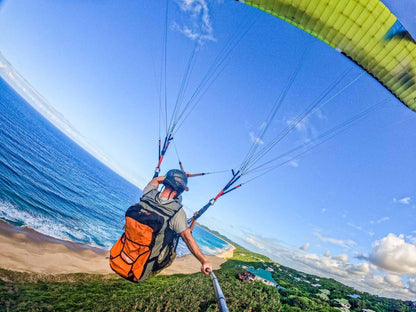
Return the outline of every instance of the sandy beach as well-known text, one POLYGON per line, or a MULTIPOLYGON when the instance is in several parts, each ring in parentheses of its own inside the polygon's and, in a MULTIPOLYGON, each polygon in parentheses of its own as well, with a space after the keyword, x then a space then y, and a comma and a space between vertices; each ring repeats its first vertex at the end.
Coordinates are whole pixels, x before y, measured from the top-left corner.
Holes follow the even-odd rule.
MULTIPOLYGON (((17 227, 0 220, 0 267, 6 269, 22 272, 32 272, 44 274, 89 273, 94 274, 106 274, 113 273, 108 264, 108 260, 109 252, 101 249, 83 244, 58 239, 45 235, 28 228, 17 227)), ((180 273, 185 274, 194 273, 200 271, 200 263, 191 255, 187 255, 176 259, 170 267, 164 270, 161 274, 167 275, 180 273)), ((233 247, 220 255, 208 257, 213 266, 214 270, 219 268, 227 259, 233 256, 233 247)))

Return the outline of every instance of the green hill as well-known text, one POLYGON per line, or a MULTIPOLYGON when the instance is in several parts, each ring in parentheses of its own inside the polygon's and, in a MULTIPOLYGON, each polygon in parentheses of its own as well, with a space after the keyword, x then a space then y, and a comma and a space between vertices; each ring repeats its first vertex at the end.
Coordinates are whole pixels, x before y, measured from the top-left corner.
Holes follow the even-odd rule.
MULTIPOLYGON (((136 284, 127 281, 114 274, 104 275, 73 274, 49 275, 16 272, 0 269, 0 311, 218 311, 216 299, 210 278, 199 273, 187 275, 157 276, 146 281, 136 284)), ((264 256, 237 247, 232 258, 222 265, 220 270, 215 272, 226 298, 230 311, 340 311, 339 303, 348 303, 351 307, 351 311, 362 311, 362 309, 371 309, 378 312, 395 311, 415 311, 410 302, 383 298, 356 291, 331 279, 320 278, 281 266, 264 256), (254 268, 273 268, 272 276, 283 288, 279 289, 265 285, 259 281, 251 282, 242 282, 237 277, 243 270, 242 266, 250 266, 254 268), (359 298, 347 297, 351 294, 357 294, 359 298), (321 287, 313 286, 314 282, 319 283, 321 287)))

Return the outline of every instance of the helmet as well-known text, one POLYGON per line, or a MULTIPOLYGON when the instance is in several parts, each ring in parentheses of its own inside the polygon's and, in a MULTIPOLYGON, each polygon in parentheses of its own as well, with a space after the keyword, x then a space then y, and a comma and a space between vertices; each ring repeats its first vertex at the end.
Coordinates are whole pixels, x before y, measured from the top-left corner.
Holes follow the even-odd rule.
POLYGON ((177 192, 177 196, 179 196, 185 189, 187 185, 187 178, 186 174, 182 171, 177 169, 173 169, 168 171, 163 182, 163 185, 172 189, 177 192))

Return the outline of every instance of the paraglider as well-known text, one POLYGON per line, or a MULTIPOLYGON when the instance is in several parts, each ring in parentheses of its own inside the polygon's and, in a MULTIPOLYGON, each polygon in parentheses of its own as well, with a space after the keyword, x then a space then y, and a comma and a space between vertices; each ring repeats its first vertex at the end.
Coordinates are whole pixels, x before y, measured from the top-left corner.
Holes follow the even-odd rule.
MULTIPOLYGON (((414 80, 413 76, 414 72, 414 62, 412 58, 414 55, 414 44, 413 40, 408 33, 397 19, 392 19, 390 14, 387 18, 389 22, 386 27, 382 26, 385 24, 379 24, 374 22, 376 18, 372 14, 371 12, 378 12, 378 16, 383 16, 384 9, 379 11, 379 4, 375 1, 326 1, 326 3, 323 1, 269 1, 264 1, 239 1, 244 3, 239 3, 229 0, 230 6, 241 8, 242 11, 253 12, 256 14, 264 16, 273 22, 280 23, 277 19, 259 10, 249 7, 248 5, 259 7, 264 10, 286 20, 290 23, 315 35, 323 41, 327 43, 334 48, 333 54, 336 54, 335 50, 336 50, 353 60, 363 68, 365 68, 366 72, 360 70, 351 63, 350 65, 360 71, 359 77, 350 80, 345 83, 352 83, 361 77, 365 76, 367 72, 375 76, 381 83, 392 91, 395 95, 398 98, 410 108, 415 109, 414 105, 412 103, 412 99, 414 87, 414 80), (344 20, 344 15, 346 15, 347 11, 356 12, 352 15, 358 17, 357 23, 360 22, 372 24, 370 28, 366 28, 363 32, 370 34, 372 30, 383 29, 384 34, 375 33, 378 39, 380 44, 373 44, 371 40, 366 38, 360 34, 360 27, 357 28, 352 18, 347 16, 344 20), (389 52, 384 54, 384 48, 391 48, 396 41, 400 50, 402 48, 402 52, 398 51, 393 57, 393 61, 397 61, 396 66, 389 61, 388 60, 390 56, 389 52), (367 5, 375 5, 370 11, 371 15, 366 11, 360 11, 361 8, 367 5), (334 12, 339 9, 342 13, 332 13, 326 9, 325 5, 328 7, 334 6, 334 12), (337 30, 337 26, 343 26, 348 24, 348 28, 342 32, 337 30), (355 44, 360 44, 364 42, 364 46, 359 48, 354 49, 351 47, 355 44), (321 20, 333 18, 333 20, 327 23, 321 22, 321 20), (324 3, 322 9, 318 7, 320 3, 324 3), (374 56, 371 54, 373 50, 377 52, 374 56), (410 56, 401 57, 408 52, 410 56), (353 41, 357 38, 358 36, 358 41, 353 41), (335 37, 330 39, 333 34, 335 37), (326 33, 324 35, 323 33, 325 29, 326 33), (376 64, 378 62, 381 64, 376 64)), ((195 143, 198 142, 198 146, 192 152, 187 154, 194 158, 198 161, 200 165, 211 166, 211 164, 207 165, 208 162, 204 162, 198 158, 200 152, 204 153, 205 159, 211 156, 209 153, 205 153, 205 151, 209 151, 212 146, 218 147, 222 145, 219 143, 227 143, 222 150, 215 150, 216 155, 220 155, 218 158, 225 154, 229 154, 228 146, 234 145, 233 153, 241 155, 246 156, 238 166, 229 166, 235 170, 230 170, 232 175, 222 184, 220 180, 216 181, 219 188, 213 195, 211 201, 210 199, 205 209, 200 211, 194 215, 193 222, 198 217, 202 215, 205 210, 225 195, 235 193, 232 191, 239 189, 250 181, 251 177, 247 178, 249 174, 253 174, 255 178, 263 174, 268 174, 270 170, 286 163, 295 157, 300 157, 307 151, 332 138, 338 133, 347 127, 359 120, 369 112, 371 112, 371 108, 362 107, 362 111, 357 115, 356 115, 335 127, 329 126, 327 131, 308 137, 314 139, 310 141, 303 140, 301 144, 297 141, 293 140, 292 142, 295 147, 291 146, 288 151, 279 151, 280 155, 272 155, 271 159, 267 159, 263 158, 270 150, 286 136, 289 131, 296 130, 296 126, 300 124, 304 120, 314 112, 318 110, 320 106, 330 101, 330 97, 334 97, 334 93, 324 92, 322 96, 318 97, 312 104, 302 100, 306 107, 305 111, 292 118, 286 118, 283 123, 281 121, 280 125, 284 124, 287 128, 280 132, 276 131, 275 127, 269 126, 271 121, 280 107, 282 102, 286 99, 289 105, 293 107, 299 107, 295 100, 287 100, 291 97, 285 97, 285 92, 290 89, 292 80, 295 80, 300 68, 302 63, 306 63, 303 57, 299 57, 301 53, 293 53, 292 57, 293 63, 298 62, 295 69, 294 67, 292 76, 288 79, 290 81, 281 93, 282 94, 274 107, 270 109, 266 108, 267 102, 262 100, 265 98, 256 97, 252 102, 257 114, 263 114, 263 111, 270 111, 270 119, 265 120, 264 127, 259 130, 258 134, 253 134, 254 142, 251 148, 248 148, 247 155, 240 153, 239 147, 244 144, 240 143, 243 141, 231 141, 225 142, 225 137, 226 135, 228 140, 234 133, 223 133, 224 137, 224 141, 215 140, 214 136, 207 138, 213 140, 202 141, 194 140, 195 143), (273 137, 270 143, 268 142, 269 138, 262 140, 263 136, 266 133, 273 133, 273 137), (255 143, 263 141, 262 145, 255 143)), ((191 101, 189 107, 185 95, 188 96, 185 90, 190 90, 198 81, 192 84, 193 80, 188 70, 184 76, 183 85, 177 75, 174 76, 180 88, 178 95, 178 104, 183 104, 182 106, 178 106, 178 109, 173 111, 178 118, 171 123, 172 127, 169 126, 170 122, 165 122, 166 126, 166 137, 161 139, 159 142, 159 151, 157 161, 156 158, 156 143, 154 151, 156 169, 155 172, 155 177, 158 177, 161 169, 167 169, 160 166, 166 166, 162 163, 165 157, 170 157, 171 155, 167 154, 168 148, 173 146, 175 142, 172 137, 176 134, 181 135, 178 131, 186 118, 188 117, 195 107, 191 101), (182 110, 181 108, 186 108, 186 110, 182 110), (191 81, 190 85, 187 83, 191 81)), ((141 125, 148 121, 147 127, 143 126, 146 130, 151 129, 157 118, 152 118, 153 114, 134 114, 130 114, 134 120, 134 124, 141 125)), ((258 125, 259 123, 256 119, 258 115, 253 114, 252 116, 238 119, 239 116, 232 116, 229 109, 224 115, 229 115, 230 122, 240 123, 238 126, 250 119, 249 122, 258 125)), ((233 98, 228 99, 227 103, 220 98, 223 94, 218 92, 217 97, 219 105, 226 104, 233 108, 237 113, 249 107, 241 106, 241 110, 236 104, 237 101, 233 102, 233 98)), ((346 71, 340 70, 339 72, 343 71, 339 79, 330 81, 330 79, 324 81, 320 81, 320 85, 323 89, 327 87, 326 82, 329 81, 330 86, 329 89, 338 85, 342 78, 349 78, 346 71)), ((230 208, 234 206, 232 213, 236 215, 239 214, 243 215, 245 206, 241 205, 245 198, 237 199, 237 202, 229 205, 230 208), (241 207, 241 210, 237 209, 241 207)), ((198 99, 198 97, 202 96, 212 80, 207 80, 200 89, 198 85, 196 90, 200 90, 202 91, 190 92, 191 98, 198 99)), ((214 121, 211 125, 212 128, 222 128, 222 126, 215 118, 222 113, 220 112, 214 112, 218 114, 207 114, 206 120, 214 121)), ((213 67, 205 66, 213 69, 211 72, 209 68, 207 77, 216 77, 219 72, 214 69, 220 68, 225 64, 218 61, 213 67)), ((264 204, 266 200, 273 202, 273 198, 266 196, 262 196, 258 206, 259 210, 266 206, 264 204)), ((154 168, 153 164, 149 165, 143 161, 140 161, 145 158, 139 158, 144 155, 136 153, 137 157, 141 160, 134 163, 153 169, 154 168)), ((139 131, 132 132, 139 141, 141 137, 145 137, 149 132, 139 131)), ((276 76, 280 75, 279 82, 283 81, 283 83, 276 85, 276 92, 280 90, 280 86, 284 84, 285 75, 276 72, 276 76)), ((134 105, 135 109, 137 106, 141 109, 152 101, 143 101, 138 97, 137 97, 139 105, 134 105)), ((196 53, 192 52, 190 57, 189 68, 193 68, 196 53)), ((273 45, 277 42, 265 40, 263 48, 266 49, 273 45)), ((143 42, 136 43, 136 46, 148 50, 149 44, 143 42)), ((140 55, 135 59, 136 63, 140 66, 146 62, 140 55)), ((223 160, 227 165, 236 159, 240 161, 239 157, 233 157, 233 159, 224 157, 223 160)), ((113 227, 122 232, 121 228, 123 225, 120 219, 113 227)), ((228 77, 222 82, 230 81, 239 79, 237 75, 228 77)), ((161 97, 162 109, 166 103, 166 99, 162 93, 161 97)), ((227 31, 223 31, 219 37, 222 41, 227 35, 227 31)), ((194 45, 194 50, 197 52, 200 47, 197 42, 197 38, 194 45)), ((245 57, 243 49, 241 49, 238 54, 241 59, 245 57)), ((145 144, 136 144, 143 153, 145 144)), ((207 173, 206 172, 198 174, 194 173, 189 175, 188 178, 193 176, 204 175, 207 173)), ((229 91, 231 88, 224 83, 222 91, 223 90, 229 91)), ((136 141, 132 140, 128 140, 129 147, 132 147, 136 141)), ((208 192, 207 189, 197 195, 202 197, 208 192)), ((112 141, 111 137, 103 136, 107 142, 112 141)), ((138 89, 146 91, 151 88, 146 87, 136 88, 138 89)), ((197 123, 194 123, 195 127, 191 131, 200 129, 197 123)), ((133 123, 132 120, 125 120, 125 125, 133 123)), ((118 252, 113 256, 120 258, 122 253, 118 252)), ((149 80, 147 71, 143 70, 146 76, 144 79, 149 80)), ((136 15, 132 14, 132 20, 138 20, 136 15)), ((175 67, 176 73, 180 73, 183 71, 177 69, 178 66, 175 67)), ((185 171, 180 161, 179 166, 183 172, 185 171)), ((242 35, 246 28, 239 28, 242 35)), ((165 33, 165 37, 169 28, 166 24, 165 33)), ((246 87, 239 83, 240 90, 246 87)), ((127 154, 123 148, 119 153, 127 154)), ((234 14, 232 10, 226 13, 232 15, 234 14)), ((245 133, 247 143, 249 140, 247 133, 245 133)), ((199 199, 206 200, 212 197, 208 197, 206 198, 197 198, 199 199)), ((368 101, 369 105, 375 104, 372 101, 368 101)), ((215 109, 207 108, 207 112, 210 109, 212 113, 215 109)), ((250 221, 254 219, 241 216, 243 217, 250 221)), ((275 67, 270 67, 270 71, 274 71, 275 67)), ((184 164, 186 169, 188 165, 185 160, 184 164)), ((293 190, 295 191, 304 190, 301 188, 293 190)), ((300 86, 293 85, 297 87, 291 89, 298 89, 300 86)), ((186 55, 186 53, 181 53, 181 57, 186 55)), ((393 48, 391 53, 395 54, 394 48, 393 48)), ((265 88, 269 88, 270 84, 267 84, 265 88)), ((232 221, 224 218, 224 220, 228 222, 232 221)), ((134 25, 131 29, 137 30, 134 25)), ((281 58, 282 62, 287 61, 283 58, 281 58)), ((135 101, 128 100, 129 104, 135 101)), ((344 107, 348 106, 345 100, 344 107)), ((234 129, 238 131, 242 132, 241 129, 234 129)), ((246 202, 246 207, 251 208, 246 202)), ((279 207, 276 207, 278 212, 280 212, 279 207)), ((305 51, 309 47, 303 47, 305 51)), ((340 54, 339 59, 344 58, 340 54)), ((114 89, 118 89, 118 87, 114 85, 114 89)), ((345 90, 345 88, 341 87, 341 91, 345 90)), ((109 118, 112 122, 115 118, 109 118)), ((191 146, 192 142, 186 142, 191 146)), ((132 200, 128 201, 132 203, 136 201, 132 200)), ((226 208, 223 216, 226 216, 226 208)), ((169 1, 170 5, 175 2, 169 1)), ((260 228, 261 234, 264 229, 260 228)), ((285 190, 281 188, 282 194, 285 190)), ((137 274, 136 278, 139 277, 140 273, 137 274)), ((228 51, 223 55, 227 56, 228 51)), ((159 9, 156 13, 157 15, 160 11, 159 9)), ((165 43, 165 55, 166 53, 166 45, 165 43)), ((173 105, 176 101, 171 101, 173 105)), ((165 137, 165 132, 161 134, 165 137)), ((212 209, 213 214, 216 210, 212 209)), ((133 53, 137 51, 132 49, 133 53)), ((140 171, 144 172, 142 167, 140 171)), ((254 55, 253 59, 258 56, 254 55)), ((381 4, 380 8, 384 8, 381 4)), ((102 22, 106 22, 104 18, 102 22)), ((233 59, 237 61, 237 57, 233 59)), ((269 103, 273 103, 272 99, 269 103)), ((404 107, 402 111, 406 111, 404 107)), ((162 116, 167 118, 170 116, 162 116)), ((251 123, 249 127, 253 127, 251 123)), ((209 61, 209 58, 204 59, 209 61)), ((346 58, 344 63, 347 63, 346 58)), ((128 67, 133 69, 133 66, 128 67)), ((201 77, 204 75, 201 72, 201 77)), ((204 122, 201 118, 201 123, 204 122)), ((221 278, 222 273, 219 277, 221 280, 221 278)), ((126 16, 125 14, 119 16, 126 16)), ((363 132, 364 132, 368 129, 366 128, 363 132)), ((108 219, 113 217, 111 215, 108 219)), ((160 88, 163 89, 164 85, 160 88)), ((297 29, 294 26, 293 29, 297 29)), ((224 58, 220 58, 222 61, 224 58)), ((248 84, 253 81, 249 81, 248 84)), ((114 103, 118 103, 115 100, 114 103)), ((126 209, 129 206, 125 206, 126 209)), ((256 35, 259 36, 258 32, 256 35)), ((153 37, 153 32, 151 36, 153 37)), ((408 113, 410 114, 410 109, 408 113)), ((278 180, 282 181, 283 179, 278 180)), ((231 220, 235 221, 236 219, 231 220)))
MULTIPOLYGON (((387 89, 401 102, 411 110, 416 111, 416 43, 409 33, 400 22, 380 0, 362 1, 358 0, 326 1, 313 0, 309 1, 269 0, 236 0, 242 3, 258 8, 283 20, 314 36, 347 57, 373 77, 387 89)), ((193 223, 221 197, 239 188, 243 185, 267 173, 272 169, 276 168, 304 155, 313 149, 329 140, 361 119, 383 103, 379 103, 365 108, 353 117, 322 133, 313 140, 301 144, 267 161, 262 161, 263 157, 267 154, 298 125, 321 107, 329 102, 363 76, 362 72, 334 94, 330 94, 350 72, 346 70, 334 81, 309 105, 266 145, 260 148, 254 141, 238 169, 232 171, 232 177, 219 192, 188 220, 188 224, 193 223), (254 177, 242 182, 241 177, 253 173, 254 177)), ((197 39, 187 65, 169 123, 168 119, 166 89, 167 19, 167 2, 166 9, 160 90, 160 111, 164 110, 164 118, 160 112, 159 124, 164 119, 166 134, 164 139, 159 138, 159 152, 154 178, 158 177, 164 157, 178 130, 194 109, 200 99, 221 71, 224 61, 254 22, 247 23, 239 35, 232 37, 233 43, 228 43, 218 56, 188 101, 184 100, 184 96, 200 45, 197 39)), ((262 140, 300 70, 304 59, 304 54, 299 60, 287 84, 276 101, 257 136, 257 140, 262 140)), ((188 175, 188 177, 204 175, 205 173, 188 175)), ((182 164, 178 157, 180 169, 184 171, 182 164)))

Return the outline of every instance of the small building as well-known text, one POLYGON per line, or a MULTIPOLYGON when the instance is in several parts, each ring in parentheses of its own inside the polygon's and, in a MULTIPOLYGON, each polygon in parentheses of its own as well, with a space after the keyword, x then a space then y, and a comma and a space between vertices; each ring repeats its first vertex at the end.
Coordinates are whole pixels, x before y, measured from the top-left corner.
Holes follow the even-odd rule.
POLYGON ((270 272, 274 272, 274 269, 270 267, 268 267, 267 266, 266 271, 270 272))
POLYGON ((342 307, 348 309, 352 308, 351 307, 351 306, 347 299, 334 299, 334 305, 337 306, 342 307))
POLYGON ((331 293, 331 291, 326 289, 319 289, 320 292, 329 296, 331 293))
POLYGON ((360 298, 360 295, 356 294, 350 294, 346 296, 352 298, 354 299, 356 299, 360 298))
POLYGON ((267 285, 275 287, 279 284, 272 278, 271 272, 261 269, 246 268, 247 271, 253 275, 254 275, 254 279, 252 280, 258 280, 262 282, 267 285))
POLYGON ((323 285, 317 284, 311 284, 312 287, 320 287, 323 285))

